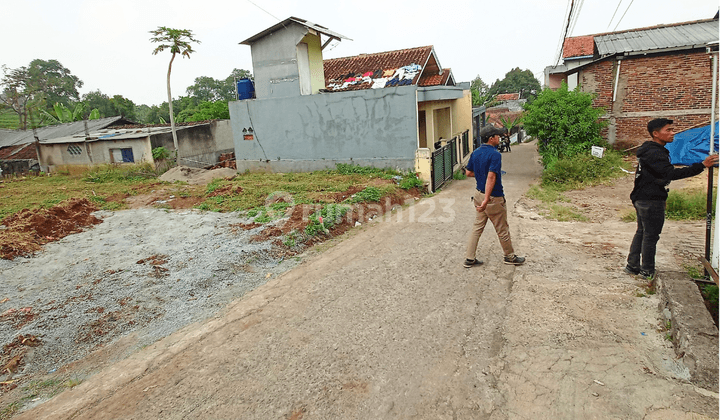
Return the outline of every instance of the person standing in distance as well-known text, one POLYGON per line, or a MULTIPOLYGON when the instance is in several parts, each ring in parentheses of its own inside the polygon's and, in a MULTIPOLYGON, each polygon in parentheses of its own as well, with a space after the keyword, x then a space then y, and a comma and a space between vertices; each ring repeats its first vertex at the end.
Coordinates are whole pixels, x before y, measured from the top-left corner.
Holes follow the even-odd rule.
POLYGON ((504 194, 501 177, 502 156, 497 149, 500 141, 500 136, 504 131, 491 125, 487 125, 480 130, 481 146, 473 152, 464 171, 468 177, 476 177, 476 192, 473 198, 473 203, 476 210, 476 217, 468 241, 464 267, 468 268, 484 263, 475 257, 479 239, 489 219, 494 226, 504 253, 504 264, 519 265, 524 264, 525 258, 515 255, 510 236, 507 218, 506 200, 504 194))
POLYGON ((670 163, 669 152, 664 146, 674 140, 673 120, 662 118, 650 120, 646 127, 652 139, 643 143, 637 151, 638 166, 635 174, 634 185, 630 198, 636 210, 637 220, 637 229, 631 244, 626 266, 624 270, 627 274, 640 275, 649 279, 655 275, 655 264, 656 246, 664 224, 666 203, 669 191, 668 187, 671 181, 691 177, 702 173, 706 167, 710 167, 718 163, 718 155, 711 155, 702 161, 685 168, 676 168, 670 163))

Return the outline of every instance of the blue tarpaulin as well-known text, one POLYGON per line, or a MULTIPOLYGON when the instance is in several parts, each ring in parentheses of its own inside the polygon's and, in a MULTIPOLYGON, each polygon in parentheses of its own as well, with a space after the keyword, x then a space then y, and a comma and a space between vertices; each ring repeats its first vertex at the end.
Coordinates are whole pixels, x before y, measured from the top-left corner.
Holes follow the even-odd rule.
MULTIPOLYGON (((701 162, 706 158, 709 152, 709 142, 711 125, 704 126, 679 133, 674 136, 674 141, 664 146, 670 151, 670 160, 673 165, 690 165, 694 163, 701 162)), ((714 137, 714 151, 718 153, 718 132, 720 123, 716 123, 714 137)))

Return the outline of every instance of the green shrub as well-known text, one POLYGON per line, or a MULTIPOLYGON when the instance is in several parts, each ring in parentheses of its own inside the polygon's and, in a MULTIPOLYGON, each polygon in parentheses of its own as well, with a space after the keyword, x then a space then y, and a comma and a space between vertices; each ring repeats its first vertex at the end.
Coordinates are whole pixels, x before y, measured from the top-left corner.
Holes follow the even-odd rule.
POLYGON ((399 186, 403 189, 408 190, 415 187, 421 188, 424 184, 422 180, 419 179, 415 173, 408 173, 403 176, 402 180, 400 180, 399 186))
POLYGON ((165 147, 161 146, 156 148, 152 149, 152 156, 155 161, 162 160, 164 160, 170 157, 170 151, 165 148, 165 147))
POLYGON ((544 89, 533 102, 525 105, 526 112, 523 117, 523 125, 528 134, 539 139, 538 149, 545 167, 552 165, 557 160, 574 156, 589 150, 592 145, 601 145, 603 141, 600 135, 600 131, 604 124, 598 120, 605 112, 602 108, 596 108, 592 107, 593 94, 581 92, 578 87, 574 90, 569 90, 567 84, 563 82, 562 86, 556 90, 544 89))
POLYGON ((333 227, 340 222, 343 216, 347 213, 348 207, 337 204, 330 204, 325 206, 324 206, 318 211, 311 215, 309 224, 306 226, 305 233, 310 236, 316 235, 322 232, 327 233, 329 229, 333 227))
POLYGON ((466 179, 467 177, 465 174, 464 170, 461 169, 453 173, 453 179, 455 180, 459 180, 466 179))
POLYGON ((350 202, 356 203, 363 202, 379 202, 382 197, 382 192, 379 188, 370 186, 363 190, 356 193, 350 202))

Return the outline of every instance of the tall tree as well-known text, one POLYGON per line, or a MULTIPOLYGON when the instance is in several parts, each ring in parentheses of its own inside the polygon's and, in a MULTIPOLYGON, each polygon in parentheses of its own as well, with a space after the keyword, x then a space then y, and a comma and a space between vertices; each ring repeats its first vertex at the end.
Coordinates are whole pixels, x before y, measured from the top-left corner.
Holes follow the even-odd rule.
POLYGON ((491 93, 488 85, 478 75, 471 83, 472 105, 477 106, 488 105, 494 101, 495 95, 491 93))
POLYGON ((87 93, 82 96, 82 101, 86 103, 90 109, 98 109, 100 116, 104 118, 113 116, 117 115, 115 108, 112 101, 110 97, 99 90, 91 91, 87 93))
MULTIPOLYGON (((193 33, 189 30, 168 28, 163 26, 149 32, 154 36, 149 39, 153 42, 160 43, 153 51, 153 56, 169 48, 172 55, 169 63, 167 77, 167 86, 169 110, 174 146, 177 154, 179 149, 173 113, 170 79, 171 75, 172 65, 176 55, 179 54, 184 57, 190 58, 190 54, 194 52, 191 42, 199 43, 201 42, 193 38, 193 33)), ((179 164, 179 156, 177 156, 176 164, 179 164)))
POLYGON ((79 99, 78 88, 82 87, 83 82, 56 60, 43 60, 37 59, 32 61, 28 67, 23 66, 16 69, 10 69, 3 65, 3 77, 0 83, 2 90, 1 100, 4 106, 10 109, 18 115, 20 129, 28 129, 28 124, 35 125, 41 122, 41 110, 52 111, 54 103, 58 103, 68 106, 79 99))
POLYGON ((136 120, 135 108, 135 104, 129 99, 125 98, 121 95, 114 95, 110 100, 115 112, 113 115, 119 115, 129 120, 134 121, 136 120))
POLYGON ((504 79, 498 80, 490 87, 489 91, 494 95, 504 93, 520 93, 520 99, 527 99, 530 95, 534 96, 539 93, 541 89, 539 81, 534 76, 531 70, 520 70, 520 68, 514 68, 506 74, 504 79))
POLYGON ((187 87, 186 91, 189 96, 193 97, 202 102, 207 101, 214 101, 222 99, 221 95, 223 87, 222 82, 211 77, 202 76, 195 78, 193 85, 187 87))
POLYGON ((189 86, 186 91, 188 95, 195 98, 200 102, 208 102, 223 101, 227 102, 235 100, 235 80, 246 78, 252 78, 251 74, 248 70, 238 69, 234 69, 228 77, 222 80, 215 79, 211 77, 203 76, 196 78, 193 85, 189 86))
POLYGON ((46 60, 36 59, 30 62, 28 69, 29 80, 28 83, 33 90, 42 92, 44 94, 48 108, 51 108, 56 102, 67 106, 71 105, 71 102, 79 100, 79 96, 78 89, 82 87, 83 83, 78 77, 71 74, 70 70, 64 67, 61 63, 56 60, 46 60))

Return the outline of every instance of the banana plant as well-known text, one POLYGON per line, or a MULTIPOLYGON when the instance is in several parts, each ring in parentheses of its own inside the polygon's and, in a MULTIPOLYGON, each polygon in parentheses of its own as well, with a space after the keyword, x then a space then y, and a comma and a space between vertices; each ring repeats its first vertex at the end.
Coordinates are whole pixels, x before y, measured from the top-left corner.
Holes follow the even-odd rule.
MULTIPOLYGON (((86 103, 78 103, 72 111, 63 104, 57 102, 53 105, 54 115, 44 110, 41 111, 43 115, 49 119, 53 123, 65 123, 82 120, 87 108, 86 103)), ((99 109, 93 109, 90 113, 88 120, 99 119, 99 109)))
POLYGON ((502 126, 507 130, 508 134, 510 134, 511 130, 521 122, 522 115, 517 115, 515 116, 501 116, 500 118, 502 126))

